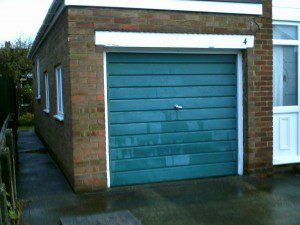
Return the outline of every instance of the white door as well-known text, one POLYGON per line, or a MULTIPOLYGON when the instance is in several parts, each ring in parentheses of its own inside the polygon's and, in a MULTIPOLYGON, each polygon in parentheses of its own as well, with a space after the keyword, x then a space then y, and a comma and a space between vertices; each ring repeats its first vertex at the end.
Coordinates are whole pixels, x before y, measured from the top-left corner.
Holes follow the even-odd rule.
POLYGON ((300 134, 299 130, 300 110, 299 103, 300 101, 298 88, 299 86, 299 71, 298 67, 299 63, 299 35, 300 37, 299 28, 299 24, 293 23, 278 23, 274 23, 273 30, 273 111, 273 164, 276 165, 294 163, 300 163, 299 134, 300 134))

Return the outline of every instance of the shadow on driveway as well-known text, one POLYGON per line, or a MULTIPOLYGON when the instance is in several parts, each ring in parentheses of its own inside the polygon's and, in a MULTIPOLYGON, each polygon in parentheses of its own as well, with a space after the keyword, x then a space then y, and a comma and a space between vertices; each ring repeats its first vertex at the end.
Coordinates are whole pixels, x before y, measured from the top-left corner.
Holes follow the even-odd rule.
MULTIPOLYGON (((31 201, 23 216, 23 223, 30 225, 53 225, 60 224, 60 218, 76 216, 83 216, 107 212, 128 211, 139 221, 145 225, 151 224, 156 225, 180 225, 207 224, 212 225, 216 224, 245 225, 281 225, 300 224, 300 178, 297 174, 285 175, 277 175, 272 178, 260 179, 249 177, 229 177, 173 182, 158 184, 136 186, 132 187, 114 188, 104 191, 91 194, 74 194, 71 188, 43 145, 32 130, 19 132, 19 157, 18 188, 19 198, 31 201)), ((114 224, 124 224, 122 223, 110 223, 114 224)))

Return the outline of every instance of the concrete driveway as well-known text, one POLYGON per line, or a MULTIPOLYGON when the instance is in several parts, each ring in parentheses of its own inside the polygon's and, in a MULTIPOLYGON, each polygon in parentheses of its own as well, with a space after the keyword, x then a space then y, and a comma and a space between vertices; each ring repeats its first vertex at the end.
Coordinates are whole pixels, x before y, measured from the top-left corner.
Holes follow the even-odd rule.
POLYGON ((47 224, 51 225, 60 224, 60 218, 73 217, 87 216, 98 214, 100 216, 107 212, 117 212, 126 210, 133 216, 124 222, 111 222, 106 224, 135 224, 131 222, 132 217, 144 225, 177 225, 207 224, 212 225, 216 224, 245 225, 279 225, 300 224, 300 174, 277 175, 272 178, 260 179, 246 176, 242 177, 227 177, 185 181, 117 188, 113 188, 109 190, 91 194, 74 194, 64 177, 47 152, 47 150, 38 139, 32 130, 19 132, 19 160, 18 185, 19 197, 31 201, 23 214, 22 222, 26 224, 33 225, 47 224))

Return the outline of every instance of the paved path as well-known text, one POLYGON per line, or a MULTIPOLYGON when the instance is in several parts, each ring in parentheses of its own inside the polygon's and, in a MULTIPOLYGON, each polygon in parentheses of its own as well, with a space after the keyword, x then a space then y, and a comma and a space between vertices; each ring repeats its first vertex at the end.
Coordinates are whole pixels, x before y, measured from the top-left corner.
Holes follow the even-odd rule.
MULTIPOLYGON (((60 224, 60 217, 80 217, 98 214, 102 215, 106 218, 113 214, 100 214, 106 212, 129 212, 144 225, 207 225, 227 225, 285 225, 300 224, 300 176, 296 174, 275 176, 276 177, 261 180, 248 177, 235 177, 217 178, 146 185, 131 187, 115 188, 97 193, 75 195, 59 169, 48 154, 47 150, 32 131, 19 131, 19 158, 18 187, 19 197, 31 201, 23 216, 23 223, 30 225, 53 225, 60 224)), ((126 224, 122 223, 112 223, 113 224, 126 224)), ((77 220, 82 221, 82 218, 77 220)))

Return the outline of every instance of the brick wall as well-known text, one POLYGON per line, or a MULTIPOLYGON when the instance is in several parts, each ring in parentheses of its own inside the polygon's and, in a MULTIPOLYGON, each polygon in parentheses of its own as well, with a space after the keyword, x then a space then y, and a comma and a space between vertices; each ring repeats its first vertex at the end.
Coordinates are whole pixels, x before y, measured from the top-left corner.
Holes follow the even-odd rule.
MULTIPOLYGON (((67 15, 67 11, 65 10, 53 28, 49 33, 34 57, 38 57, 40 61, 40 65, 41 99, 38 101, 35 100, 34 108, 35 118, 35 128, 37 132, 47 144, 55 157, 58 163, 66 175, 72 185, 73 185, 73 164, 71 122, 72 110, 71 112, 70 89, 70 79, 68 45, 67 15), (60 64, 62 65, 63 87, 63 95, 65 118, 63 122, 58 121, 54 117, 57 111, 55 67, 60 64), (48 72, 50 99, 50 113, 46 114, 43 110, 45 109, 45 86, 44 73, 48 72)), ((34 83, 35 95, 37 95, 37 84, 35 78, 34 83)), ((35 70, 34 75, 36 79, 35 70)))
MULTIPOLYGON (((256 31, 254 49, 243 51, 244 83, 244 161, 246 173, 264 175, 272 173, 272 14, 271 1, 264 0, 264 15, 260 17, 239 15, 160 11, 83 7, 68 7, 38 52, 47 58, 49 71, 51 67, 50 81, 54 75, 53 66, 60 61, 63 61, 64 91, 64 108, 66 112, 65 121, 61 123, 55 121, 52 114, 55 110, 56 105, 55 100, 54 83, 51 83, 51 115, 47 116, 41 111, 44 100, 36 105, 36 114, 37 130, 41 133, 55 153, 76 191, 90 191, 105 188, 107 183, 106 176, 105 119, 104 88, 103 73, 103 48, 95 45, 95 31, 100 30, 148 32, 159 32, 227 34, 251 34, 256 31), (55 36, 59 37, 57 41, 63 47, 54 51, 50 51, 55 43, 55 36), (257 24, 261 27, 258 30, 257 24)), ((41 65, 47 63, 42 60, 41 65)))
POLYGON ((244 52, 244 113, 245 117, 244 126, 244 161, 246 173, 264 175, 272 173, 272 14, 271 1, 265 0, 264 5, 264 15, 260 17, 236 15, 178 12, 155 11, 147 10, 115 9, 84 7, 69 7, 68 11, 71 75, 72 79, 71 86, 73 122, 74 148, 74 158, 75 190, 95 190, 106 186, 106 160, 105 139, 104 98, 102 52, 101 47, 95 47, 95 31, 99 30, 122 31, 155 32, 197 33, 240 34, 250 34, 258 29, 256 23, 251 27, 250 22, 254 18, 260 27, 255 36, 255 48, 244 52))
POLYGON ((248 66, 247 73, 244 74, 244 80, 247 85, 248 86, 244 87, 246 93, 244 96, 246 109, 244 113, 247 123, 244 124, 246 137, 244 148, 245 148, 245 167, 247 173, 261 175, 263 176, 271 174, 273 169, 272 159, 273 155, 273 132, 272 113, 273 107, 272 96, 273 92, 272 87, 273 60, 272 39, 272 1, 264 1, 263 17, 258 20, 259 23, 262 28, 255 36, 256 39, 254 48, 246 53, 248 66))

